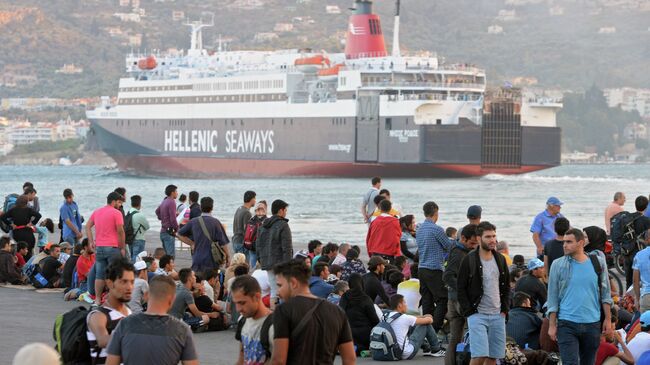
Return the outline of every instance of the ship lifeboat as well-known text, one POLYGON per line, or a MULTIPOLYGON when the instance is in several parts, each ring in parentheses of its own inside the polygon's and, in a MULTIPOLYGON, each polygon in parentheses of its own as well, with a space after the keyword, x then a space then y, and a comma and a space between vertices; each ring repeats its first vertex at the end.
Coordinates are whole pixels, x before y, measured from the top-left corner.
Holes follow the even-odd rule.
POLYGON ((331 67, 322 69, 318 71, 318 75, 319 79, 325 81, 329 81, 336 80, 338 77, 340 70, 344 65, 342 64, 337 64, 331 67))
POLYGON ((330 66, 330 60, 326 57, 322 55, 316 55, 316 56, 300 58, 295 60, 294 64, 298 70, 307 73, 316 73, 325 66, 330 66))
POLYGON ((152 55, 151 55, 147 57, 139 60, 138 63, 138 67, 142 70, 152 70, 156 68, 157 66, 157 62, 154 56, 152 55))

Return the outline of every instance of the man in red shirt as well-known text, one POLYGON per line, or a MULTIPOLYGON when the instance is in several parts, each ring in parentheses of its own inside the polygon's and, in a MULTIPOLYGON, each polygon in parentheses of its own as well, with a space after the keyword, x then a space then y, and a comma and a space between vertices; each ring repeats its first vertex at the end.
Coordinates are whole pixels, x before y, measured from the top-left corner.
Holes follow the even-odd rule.
POLYGON ((379 202, 380 215, 371 222, 366 239, 366 243, 369 256, 378 255, 383 257, 392 263, 394 258, 401 255, 400 247, 401 227, 398 219, 390 215, 392 205, 390 201, 386 199, 379 202))
MULTIPOLYGON (((633 355, 627 347, 620 334, 618 331, 612 331, 612 334, 601 335, 601 342, 598 349, 596 357, 595 365, 601 365, 605 363, 610 364, 618 364, 622 362, 626 364, 633 365, 635 362, 633 355), (619 351, 617 344, 621 344, 622 351, 619 351)), ((612 324, 612 328, 616 328, 617 318, 613 309, 611 318, 612 324)))
POLYGON ((86 227, 86 233, 89 242, 89 246, 93 247, 96 253, 95 262, 95 269, 96 273, 95 284, 96 304, 101 306, 101 299, 105 286, 105 281, 106 271, 109 265, 114 259, 125 255, 125 241, 124 220, 119 208, 123 202, 123 196, 116 192, 111 192, 107 197, 107 205, 94 211, 90 217, 86 227), (95 228, 93 236, 93 227, 95 228))
POLYGON ((92 247, 87 240, 83 240, 81 246, 82 244, 82 252, 77 261, 76 266, 77 273, 79 285, 82 292, 85 292, 87 289, 87 278, 90 271, 92 267, 95 263, 95 254, 92 247))
POLYGON ((21 241, 17 243, 16 254, 16 260, 17 258, 16 267, 21 270, 26 263, 26 261, 24 258, 27 254, 29 249, 27 243, 22 241, 21 241))

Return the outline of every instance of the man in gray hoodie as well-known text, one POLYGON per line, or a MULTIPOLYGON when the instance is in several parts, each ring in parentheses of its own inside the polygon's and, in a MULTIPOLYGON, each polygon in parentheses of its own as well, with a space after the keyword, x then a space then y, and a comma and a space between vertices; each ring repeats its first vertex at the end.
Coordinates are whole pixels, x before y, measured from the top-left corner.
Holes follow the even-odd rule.
POLYGON ((293 256, 292 236, 288 223, 288 219, 286 219, 288 204, 281 200, 274 200, 271 207, 272 216, 266 219, 259 229, 256 242, 256 246, 262 270, 267 270, 271 289, 271 309, 274 309, 278 298, 277 289, 277 285, 273 271, 273 267, 277 264, 291 260, 293 256))

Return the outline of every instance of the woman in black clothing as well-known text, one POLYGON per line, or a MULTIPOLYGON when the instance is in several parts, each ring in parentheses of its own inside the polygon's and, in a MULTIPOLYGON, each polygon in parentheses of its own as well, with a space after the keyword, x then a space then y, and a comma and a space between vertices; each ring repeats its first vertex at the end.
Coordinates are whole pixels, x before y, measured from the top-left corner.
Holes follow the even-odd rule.
POLYGON ((340 299, 339 305, 346 313, 351 329, 354 343, 357 347, 357 353, 364 350, 368 350, 370 339, 370 333, 373 327, 379 323, 379 319, 377 316, 373 302, 369 296, 365 292, 363 286, 363 280, 360 274, 355 273, 350 276, 348 283, 350 288, 340 299))
POLYGON ((41 218, 41 214, 37 212, 28 206, 28 198, 26 195, 22 195, 17 198, 15 205, 2 216, 2 221, 11 226, 13 239, 18 242, 23 241, 28 244, 28 253, 24 257, 27 262, 32 255, 35 244, 34 227, 41 218))

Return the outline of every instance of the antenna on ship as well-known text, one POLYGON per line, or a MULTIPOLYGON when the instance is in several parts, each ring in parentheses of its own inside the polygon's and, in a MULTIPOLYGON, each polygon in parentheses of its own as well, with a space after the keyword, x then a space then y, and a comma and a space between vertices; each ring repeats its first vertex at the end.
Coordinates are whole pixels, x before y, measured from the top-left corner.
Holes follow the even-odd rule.
POLYGON ((210 12, 202 12, 199 21, 188 21, 184 24, 192 28, 191 33, 191 44, 189 52, 188 50, 188 55, 200 55, 203 49, 202 34, 202 29, 205 27, 210 27, 214 26, 214 13, 210 12))
POLYGON ((393 36, 392 53, 392 57, 397 57, 395 58, 401 57, 399 39, 400 17, 400 0, 396 0, 396 9, 394 23, 393 36))

